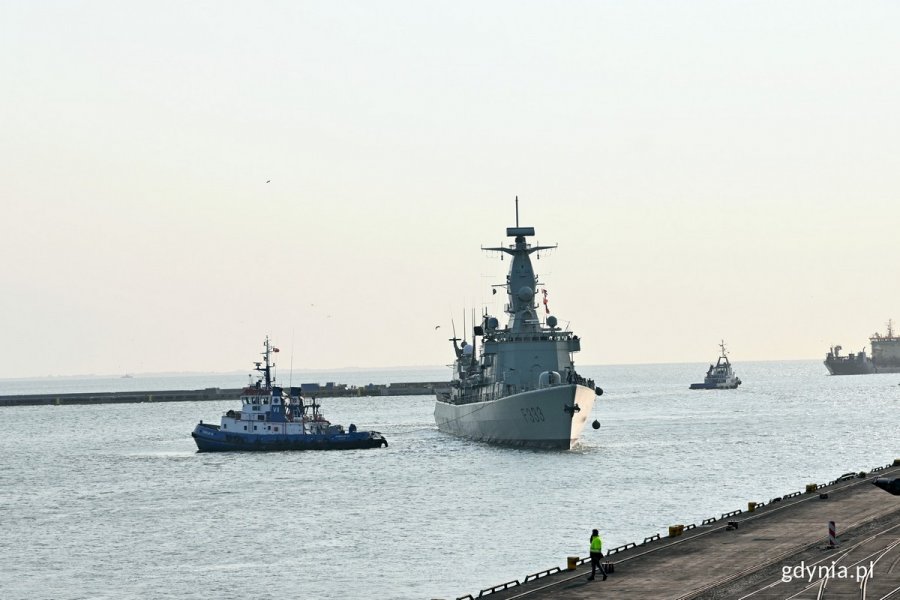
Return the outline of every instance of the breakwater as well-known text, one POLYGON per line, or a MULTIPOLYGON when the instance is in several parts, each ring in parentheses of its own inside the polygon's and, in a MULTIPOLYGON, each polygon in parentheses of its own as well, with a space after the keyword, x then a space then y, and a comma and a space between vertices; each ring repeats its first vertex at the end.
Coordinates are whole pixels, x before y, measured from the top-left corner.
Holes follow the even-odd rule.
MULTIPOLYGON (((239 398, 243 388, 222 388, 212 387, 198 390, 167 390, 112 392, 91 392, 56 394, 25 394, 0 396, 0 407, 7 406, 118 404, 153 402, 175 402, 198 401, 234 400, 239 398)), ((430 395, 449 387, 449 382, 401 382, 385 384, 370 384, 362 386, 350 386, 343 384, 303 384, 301 388, 304 396, 322 398, 347 397, 430 395)))

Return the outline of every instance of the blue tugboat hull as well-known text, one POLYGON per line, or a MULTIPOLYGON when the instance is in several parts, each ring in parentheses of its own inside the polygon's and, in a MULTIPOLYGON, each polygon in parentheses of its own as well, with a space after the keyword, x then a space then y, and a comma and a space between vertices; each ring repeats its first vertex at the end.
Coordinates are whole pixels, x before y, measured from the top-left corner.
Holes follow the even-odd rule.
POLYGON ((319 435, 306 434, 302 435, 266 435, 226 433, 218 426, 206 424, 198 424, 192 434, 199 452, 256 451, 319 450, 336 450, 376 448, 388 445, 387 440, 377 432, 357 432, 327 435, 323 434, 319 435))

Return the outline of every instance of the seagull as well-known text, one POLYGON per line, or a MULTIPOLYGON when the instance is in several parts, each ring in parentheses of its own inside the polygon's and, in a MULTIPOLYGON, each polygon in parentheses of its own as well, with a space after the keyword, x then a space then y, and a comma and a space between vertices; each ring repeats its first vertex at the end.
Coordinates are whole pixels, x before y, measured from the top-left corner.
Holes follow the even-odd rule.
POLYGON ((271 180, 267 180, 266 183, 270 183, 271 180))
POLYGON ((440 325, 436 325, 434 329, 436 330, 440 328, 440 325))

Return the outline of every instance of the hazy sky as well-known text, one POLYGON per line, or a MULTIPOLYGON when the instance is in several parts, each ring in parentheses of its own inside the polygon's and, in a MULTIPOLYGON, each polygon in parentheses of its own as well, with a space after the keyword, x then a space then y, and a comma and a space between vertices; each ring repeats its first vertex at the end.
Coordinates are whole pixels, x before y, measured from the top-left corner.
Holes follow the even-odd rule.
POLYGON ((539 242, 561 245, 536 263, 555 315, 583 338, 579 364, 713 361, 721 337, 730 345, 733 361, 822 357, 831 343, 860 350, 889 317, 900 320, 897 231, 900 213, 900 2, 554 2, 231 2, 66 2, 0 1, 0 205, 5 227, 0 239, 0 377, 162 371, 228 371, 248 368, 266 333, 292 355, 295 369, 449 364, 450 318, 484 306, 499 314, 504 296, 490 296, 489 284, 502 282, 508 264, 479 250, 498 243, 514 220, 513 196, 520 196, 522 224, 536 226, 539 242))

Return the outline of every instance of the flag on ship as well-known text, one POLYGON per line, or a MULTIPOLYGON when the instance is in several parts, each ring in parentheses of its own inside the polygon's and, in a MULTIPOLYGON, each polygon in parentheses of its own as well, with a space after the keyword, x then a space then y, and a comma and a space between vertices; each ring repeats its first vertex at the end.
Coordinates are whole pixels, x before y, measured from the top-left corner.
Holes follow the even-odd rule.
POLYGON ((543 297, 543 303, 545 308, 546 314, 550 314, 548 303, 548 293, 546 289, 542 289, 543 297))

